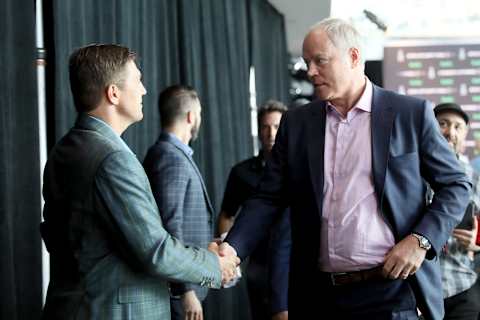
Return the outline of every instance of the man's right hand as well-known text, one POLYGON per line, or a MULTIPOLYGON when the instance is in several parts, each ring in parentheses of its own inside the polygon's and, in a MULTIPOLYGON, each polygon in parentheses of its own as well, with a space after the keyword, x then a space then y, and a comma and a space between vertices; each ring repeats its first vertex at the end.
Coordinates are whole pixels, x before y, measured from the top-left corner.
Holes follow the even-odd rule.
POLYGON ((198 299, 194 291, 190 290, 183 294, 181 300, 182 300, 182 304, 185 312, 185 316, 184 320, 203 320, 203 311, 201 302, 198 299))
POLYGON ((236 267, 240 264, 240 260, 237 256, 235 250, 227 244, 226 244, 230 249, 226 249, 224 244, 222 242, 221 249, 216 242, 211 242, 208 246, 208 250, 216 254, 219 260, 221 270, 222 274, 222 285, 231 281, 236 275, 236 267))

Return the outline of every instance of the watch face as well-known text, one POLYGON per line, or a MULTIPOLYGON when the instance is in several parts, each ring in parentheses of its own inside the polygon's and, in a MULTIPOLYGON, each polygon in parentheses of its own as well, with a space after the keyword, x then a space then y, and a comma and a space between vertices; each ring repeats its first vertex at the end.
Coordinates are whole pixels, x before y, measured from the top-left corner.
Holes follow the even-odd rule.
POLYGON ((426 238, 422 237, 421 241, 422 247, 426 249, 430 249, 430 244, 429 242, 426 238))
POLYGON ((422 236, 417 234, 412 234, 418 239, 419 243, 419 246, 424 249, 429 250, 431 247, 430 243, 427 238, 426 238, 422 236))

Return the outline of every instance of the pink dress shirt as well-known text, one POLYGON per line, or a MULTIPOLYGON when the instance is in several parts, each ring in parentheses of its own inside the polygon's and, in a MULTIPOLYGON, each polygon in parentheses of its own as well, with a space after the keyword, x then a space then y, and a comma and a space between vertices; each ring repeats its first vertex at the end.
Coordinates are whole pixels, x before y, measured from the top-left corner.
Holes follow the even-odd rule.
POLYGON ((319 266, 322 271, 329 272, 341 272, 368 269, 382 264, 385 256, 395 243, 393 233, 380 212, 373 182, 372 164, 371 113, 373 88, 371 82, 366 78, 366 87, 361 97, 355 106, 350 110, 344 119, 332 104, 327 104, 324 162, 323 214, 321 218, 321 241, 319 266))

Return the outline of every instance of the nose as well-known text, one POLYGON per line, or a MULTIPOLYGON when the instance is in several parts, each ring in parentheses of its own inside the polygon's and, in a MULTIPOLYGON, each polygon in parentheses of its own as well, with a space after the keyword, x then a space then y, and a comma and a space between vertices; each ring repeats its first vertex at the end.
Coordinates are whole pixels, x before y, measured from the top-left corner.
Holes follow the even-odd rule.
POLYGON ((310 62, 311 63, 307 64, 307 76, 311 79, 316 75, 318 74, 317 70, 314 64, 310 62))
POLYGON ((142 95, 146 95, 147 91, 143 83, 144 82, 141 83, 142 89, 142 95))
POLYGON ((272 140, 273 138, 273 141, 276 137, 276 136, 278 129, 276 126, 274 126, 270 128, 270 136, 272 140))

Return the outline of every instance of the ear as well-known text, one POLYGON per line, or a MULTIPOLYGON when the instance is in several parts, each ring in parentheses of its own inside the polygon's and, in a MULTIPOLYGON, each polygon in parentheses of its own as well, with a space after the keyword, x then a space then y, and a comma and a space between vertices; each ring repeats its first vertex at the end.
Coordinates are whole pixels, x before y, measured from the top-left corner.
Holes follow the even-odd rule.
POLYGON ((119 103, 120 98, 121 94, 120 90, 117 85, 111 84, 105 89, 106 93, 106 96, 109 103, 113 105, 118 105, 119 103))
POLYGON ((186 116, 186 120, 188 124, 193 124, 194 122, 194 115, 192 110, 191 110, 187 112, 186 116))
POLYGON ((360 63, 361 59, 359 50, 358 49, 358 48, 353 47, 349 49, 349 56, 351 63, 352 68, 353 68, 357 67, 360 63))

